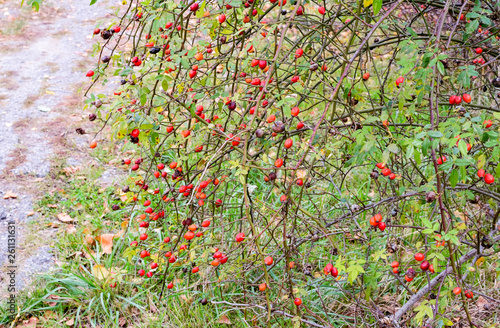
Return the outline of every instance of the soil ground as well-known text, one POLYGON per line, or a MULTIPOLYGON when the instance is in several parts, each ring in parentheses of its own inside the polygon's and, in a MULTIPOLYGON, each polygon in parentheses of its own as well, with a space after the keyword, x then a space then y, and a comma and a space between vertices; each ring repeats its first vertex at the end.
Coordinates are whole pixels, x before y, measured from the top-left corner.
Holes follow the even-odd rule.
POLYGON ((102 165, 89 155, 88 146, 92 134, 80 135, 75 132, 76 127, 92 129, 88 122, 88 113, 83 112, 83 93, 89 81, 84 74, 95 65, 95 59, 91 58, 93 39, 92 32, 97 23, 110 24, 113 20, 109 6, 118 5, 107 1, 100 1, 89 7, 89 0, 70 0, 44 1, 39 13, 35 12, 28 6, 20 7, 20 0, 0 0, 0 200, 0 294, 5 294, 9 279, 6 274, 12 265, 16 271, 16 291, 23 289, 35 275, 56 268, 57 257, 53 251, 54 239, 57 229, 68 229, 64 224, 49 224, 58 218, 43 218, 33 207, 43 195, 55 191, 62 182, 60 172, 74 172, 87 165, 102 165), (15 259, 7 256, 8 221, 16 227, 16 244, 15 259))

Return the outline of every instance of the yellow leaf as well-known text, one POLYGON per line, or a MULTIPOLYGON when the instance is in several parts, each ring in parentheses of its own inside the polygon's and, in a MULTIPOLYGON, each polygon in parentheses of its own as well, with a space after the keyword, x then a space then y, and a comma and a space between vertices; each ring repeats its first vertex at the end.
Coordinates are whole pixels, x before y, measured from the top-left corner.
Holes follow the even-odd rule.
POLYGON ((483 262, 484 264, 485 259, 484 257, 480 257, 476 262, 475 265, 478 266, 480 266, 483 262))
POLYGON ((45 90, 46 94, 54 95, 56 94, 52 91, 46 90, 46 92, 45 90))
POLYGON ((373 4, 373 0, 364 0, 364 7, 367 7, 373 4))
POLYGON ((102 280, 106 279, 109 275, 110 274, 108 270, 103 266, 97 264, 95 265, 94 265, 92 269, 92 273, 97 279, 102 280))
POLYGON ((486 160, 485 155, 483 154, 479 156, 478 161, 478 169, 482 169, 484 167, 486 160))

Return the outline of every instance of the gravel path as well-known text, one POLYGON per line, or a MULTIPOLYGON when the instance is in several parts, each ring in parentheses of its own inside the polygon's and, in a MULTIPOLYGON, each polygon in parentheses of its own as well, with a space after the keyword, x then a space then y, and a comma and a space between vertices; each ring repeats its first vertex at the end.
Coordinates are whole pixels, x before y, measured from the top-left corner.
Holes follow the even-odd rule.
POLYGON ((33 205, 41 195, 40 186, 50 179, 51 165, 55 160, 64 162, 66 157, 71 156, 71 160, 66 164, 72 166, 81 164, 82 157, 73 152, 87 152, 88 138, 75 135, 74 125, 82 121, 81 96, 77 95, 77 90, 89 81, 84 75, 94 61, 87 51, 92 49, 92 32, 99 19, 108 24, 113 18, 104 16, 109 11, 109 3, 100 0, 96 5, 89 6, 89 0, 70 0, 44 1, 39 13, 32 12, 29 7, 21 9, 19 0, 0 0, 0 190, 0 286, 5 287, 8 264, 16 265, 16 290, 22 289, 33 274, 47 271, 54 266, 54 256, 51 251, 54 233, 42 226, 30 236, 26 224, 29 220, 41 220, 33 210, 33 205), (15 263, 7 262, 7 223, 12 221, 16 228, 17 245, 15 263), (9 191, 17 198, 3 198, 9 191))

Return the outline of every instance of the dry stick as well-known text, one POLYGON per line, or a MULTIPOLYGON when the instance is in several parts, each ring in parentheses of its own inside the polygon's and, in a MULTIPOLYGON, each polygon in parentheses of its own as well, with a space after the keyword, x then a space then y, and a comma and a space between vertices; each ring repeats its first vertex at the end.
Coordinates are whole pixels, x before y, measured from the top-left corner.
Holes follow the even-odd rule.
MULTIPOLYGON (((279 44, 273 60, 274 65, 270 69, 266 79, 265 85, 258 98, 258 100, 252 120, 249 126, 252 126, 256 118, 259 107, 267 86, 271 77, 277 60, 282 48, 286 33, 289 27, 289 24, 285 24, 279 44)), ((255 237, 257 234, 250 212, 250 202, 247 184, 247 175, 245 175, 243 181, 244 198, 245 208, 245 214, 251 227, 252 233, 255 237)), ((266 282, 266 286, 270 286, 270 280, 266 265, 264 262, 264 256, 261 249, 258 238, 256 238, 255 245, 263 263, 262 265, 266 282)), ((247 155, 249 138, 249 131, 247 128, 244 146, 243 159, 240 165, 245 166, 247 161, 247 155)), ((269 298, 269 287, 266 290, 266 299, 268 315, 267 318, 267 325, 270 326, 271 310, 271 304, 269 298)), ((290 17, 293 20, 300 5, 301 1, 299 0, 290 17)))
MULTIPOLYGON (((430 283, 421 289, 414 295, 396 312, 392 318, 393 322, 397 325, 397 321, 423 297, 439 283, 441 279, 443 279, 447 276, 452 273, 453 269, 452 267, 448 267, 445 271, 442 272, 429 282, 430 283)), ((464 255, 459 259, 457 264, 460 266, 461 265, 477 254, 477 250, 475 249, 470 251, 464 255)), ((497 242, 500 240, 500 236, 498 236, 493 239, 493 242, 497 242)), ((480 251, 484 250, 484 247, 481 247, 480 251)))
MULTIPOLYGON (((248 308, 255 307, 263 309, 265 309, 265 306, 244 304, 232 303, 225 301, 211 301, 212 304, 226 304, 234 307, 236 306, 248 308)), ((311 321, 300 318, 302 322, 314 327, 324 328, 326 326, 318 324, 311 321)), ((286 312, 279 310, 273 310, 273 313, 281 314, 282 315, 290 318, 294 318, 295 316, 286 312)))
MULTIPOLYGON (((377 22, 363 40, 351 58, 348 62, 334 90, 333 91, 328 103, 325 107, 321 117, 313 130, 311 137, 308 144, 308 148, 312 147, 314 139, 319 127, 324 119, 329 108, 330 103, 332 102, 338 92, 343 81, 347 76, 350 68, 353 62, 363 49, 366 43, 375 31, 381 24, 390 14, 394 10, 404 1, 402 0, 398 0, 377 22)), ((305 158, 307 152, 304 152, 301 158, 293 170, 297 170, 300 166, 305 158)))
MULTIPOLYGON (((441 190, 445 184, 442 185, 441 180, 441 176, 438 167, 436 157, 436 153, 433 147, 431 147, 431 153, 434 170, 436 174, 436 181, 438 196, 438 200, 441 219, 441 229, 446 232, 447 231, 445 209, 443 201, 443 195, 445 190, 441 190)), ((434 88, 431 90, 430 113, 430 119, 431 129, 434 129, 434 123, 438 128, 439 124, 439 115, 438 94, 436 94, 436 105, 435 109, 436 113, 436 118, 434 115, 434 110, 432 100, 432 95, 434 88)), ((442 27, 446 18, 448 9, 450 5, 450 0, 447 0, 446 4, 440 19, 440 23, 436 28, 436 47, 439 46, 442 27)), ((458 267, 456 264, 456 256, 453 252, 452 244, 448 242, 448 247, 450 254, 450 260, 452 267, 452 269, 458 284, 460 284, 460 275, 458 271, 458 267)), ((464 293, 462 289, 461 295, 463 306, 470 326, 474 326, 470 315, 464 293)), ((436 72, 436 67, 434 67, 434 76, 436 72)), ((439 87, 439 81, 437 81, 436 86, 439 87)), ((434 86, 434 77, 432 85, 434 86)))

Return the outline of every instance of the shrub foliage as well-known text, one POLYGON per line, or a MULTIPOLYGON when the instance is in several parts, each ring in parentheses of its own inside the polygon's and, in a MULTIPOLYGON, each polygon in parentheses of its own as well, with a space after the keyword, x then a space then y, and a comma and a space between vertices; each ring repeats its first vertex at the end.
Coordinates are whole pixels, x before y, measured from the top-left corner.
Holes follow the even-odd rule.
POLYGON ((498 137, 498 36, 498 3, 485 1, 364 0, 360 1, 249 0, 159 1, 130 1, 120 19, 95 31, 97 66, 87 74, 92 81, 87 93, 86 108, 99 125, 93 147, 98 147, 103 124, 111 127, 111 139, 123 146, 123 168, 129 170, 128 184, 121 192, 122 205, 113 207, 131 217, 125 232, 113 249, 114 266, 128 268, 128 273, 117 284, 112 273, 106 281, 118 294, 124 284, 147 286, 164 301, 181 294, 218 311, 236 311, 246 325, 269 326, 284 321, 290 326, 334 327, 345 326, 470 326, 491 323, 497 300, 498 225, 500 193, 495 179, 500 176, 498 137), (96 91, 104 83, 106 92, 96 91))

